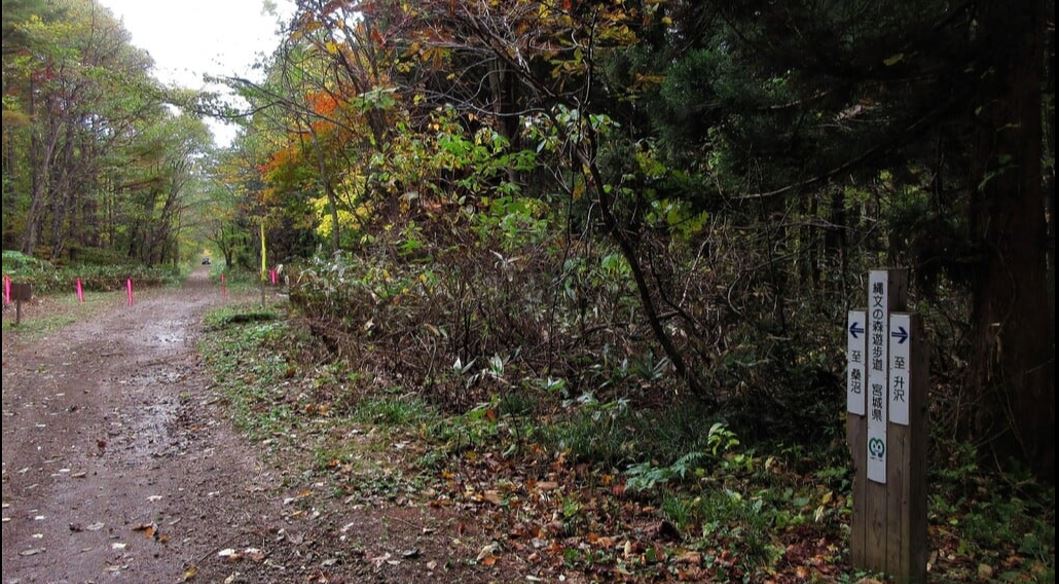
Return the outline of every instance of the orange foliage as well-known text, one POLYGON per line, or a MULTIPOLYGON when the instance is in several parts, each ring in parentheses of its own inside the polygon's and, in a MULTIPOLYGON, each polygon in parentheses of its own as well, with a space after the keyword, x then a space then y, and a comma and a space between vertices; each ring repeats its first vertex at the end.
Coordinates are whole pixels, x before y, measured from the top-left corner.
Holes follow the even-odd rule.
POLYGON ((334 96, 329 93, 321 91, 307 95, 307 101, 311 110, 315 113, 322 116, 330 116, 339 105, 338 101, 334 96))
POLYGON ((297 163, 299 159, 299 154, 293 146, 276 150, 265 164, 261 165, 259 169, 263 177, 267 177, 279 170, 293 163, 297 163))

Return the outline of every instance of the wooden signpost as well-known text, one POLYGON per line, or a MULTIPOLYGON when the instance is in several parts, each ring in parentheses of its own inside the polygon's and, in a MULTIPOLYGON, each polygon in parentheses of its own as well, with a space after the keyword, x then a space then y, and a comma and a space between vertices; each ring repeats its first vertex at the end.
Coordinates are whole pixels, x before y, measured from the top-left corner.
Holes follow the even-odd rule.
POLYGON ((10 292, 11 300, 16 303, 16 326, 21 325, 21 310, 22 302, 27 302, 31 300, 32 296, 32 285, 24 283, 10 283, 10 292))
POLYGON ((921 322, 916 314, 905 313, 908 275, 905 269, 871 270, 869 276, 868 309, 850 311, 845 331, 847 339, 847 436, 854 467, 850 557, 855 568, 888 573, 899 582, 925 582, 927 555, 927 491, 926 487, 928 362, 921 322))

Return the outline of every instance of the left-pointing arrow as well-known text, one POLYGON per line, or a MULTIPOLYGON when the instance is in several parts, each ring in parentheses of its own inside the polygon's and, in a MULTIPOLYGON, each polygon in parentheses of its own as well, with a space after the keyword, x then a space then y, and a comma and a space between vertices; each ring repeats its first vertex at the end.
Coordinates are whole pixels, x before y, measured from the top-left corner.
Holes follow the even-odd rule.
POLYGON ((859 334, 865 333, 865 329, 860 327, 858 322, 853 322, 850 327, 849 330, 851 334, 854 339, 858 339, 859 334))

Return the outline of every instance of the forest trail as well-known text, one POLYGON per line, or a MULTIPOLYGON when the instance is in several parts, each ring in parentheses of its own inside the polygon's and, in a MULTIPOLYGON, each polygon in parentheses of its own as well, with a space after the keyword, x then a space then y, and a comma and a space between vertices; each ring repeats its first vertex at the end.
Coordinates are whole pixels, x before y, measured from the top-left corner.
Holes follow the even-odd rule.
POLYGON ((307 486, 294 462, 263 457, 260 446, 237 433, 228 417, 227 403, 205 372, 195 347, 204 313, 222 302, 205 269, 198 269, 181 288, 146 291, 132 308, 124 306, 124 293, 116 293, 115 305, 40 339, 6 337, 3 359, 3 582, 276 582, 296 581, 357 582, 368 579, 404 582, 418 581, 437 564, 466 582, 491 577, 466 564, 448 565, 455 549, 473 557, 481 544, 470 532, 453 548, 459 515, 421 505, 317 497, 322 482, 307 486))
POLYGON ((3 582, 97 581, 113 575, 120 581, 176 581, 227 541, 255 530, 279 509, 255 498, 263 471, 250 445, 240 439, 223 419, 199 366, 194 344, 203 312, 218 300, 204 269, 199 269, 183 287, 148 295, 131 307, 119 306, 25 346, 9 346, 3 357, 3 582))

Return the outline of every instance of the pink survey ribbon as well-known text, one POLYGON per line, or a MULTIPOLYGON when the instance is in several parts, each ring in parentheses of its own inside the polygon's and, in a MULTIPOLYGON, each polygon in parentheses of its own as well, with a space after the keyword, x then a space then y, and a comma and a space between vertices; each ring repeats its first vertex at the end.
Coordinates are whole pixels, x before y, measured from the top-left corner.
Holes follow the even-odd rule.
POLYGON ((277 270, 272 268, 269 272, 270 276, 270 280, 272 285, 277 285, 278 277, 277 270))
POLYGON ((84 299, 83 288, 82 282, 80 278, 76 278, 76 295, 79 303, 84 303, 84 299))
POLYGON ((133 284, 131 278, 128 278, 126 287, 127 295, 127 301, 130 306, 134 304, 133 288, 133 284))
POLYGON ((11 279, 6 275, 3 276, 4 292, 4 304, 6 305, 11 303, 11 279))

